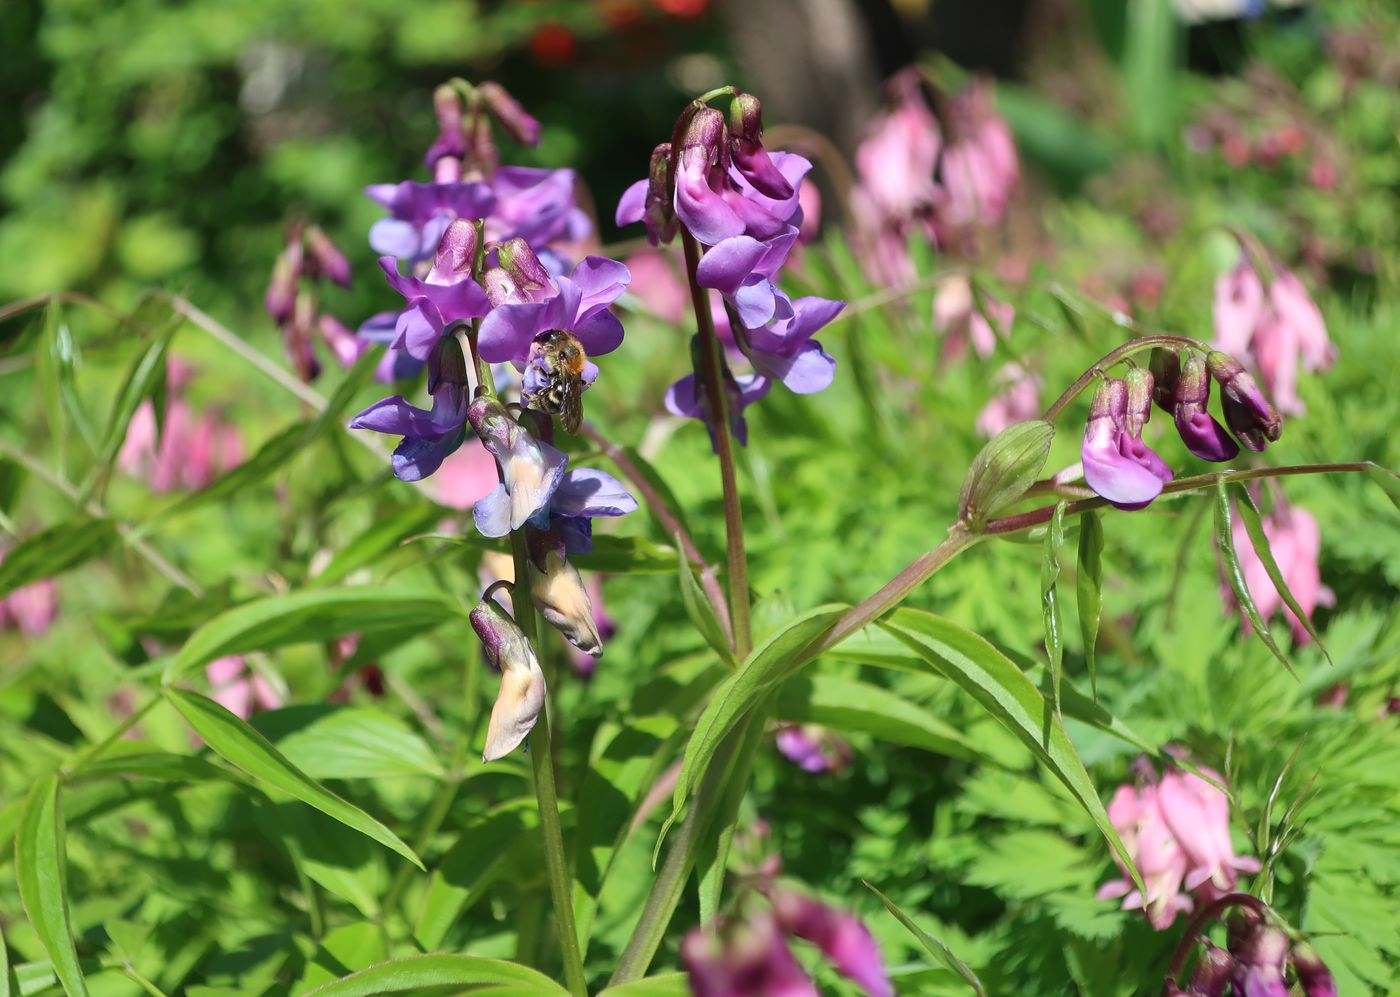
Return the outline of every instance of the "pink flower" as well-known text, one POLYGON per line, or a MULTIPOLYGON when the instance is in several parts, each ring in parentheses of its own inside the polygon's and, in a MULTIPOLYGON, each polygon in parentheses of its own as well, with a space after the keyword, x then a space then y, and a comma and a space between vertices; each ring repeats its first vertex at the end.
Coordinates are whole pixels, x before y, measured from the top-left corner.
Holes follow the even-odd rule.
POLYGON ((470 435, 461 447, 445 459, 432 479, 432 490, 435 498, 440 504, 459 510, 469 509, 496 489, 499 481, 495 460, 475 435, 470 435))
POLYGON ((764 911, 742 921, 728 923, 719 937, 697 927, 687 934, 681 945, 680 953, 694 997, 818 997, 818 991, 797 962, 772 915, 764 911))
POLYGON ((1139 788, 1125 785, 1118 789, 1107 810, 1110 819, 1131 856, 1147 890, 1146 895, 1139 891, 1123 865, 1123 878, 1106 883, 1096 894, 1099 900, 1123 897, 1122 910, 1146 908, 1149 922, 1155 930, 1164 930, 1171 926, 1179 912, 1192 910, 1192 899, 1181 890, 1187 869, 1187 858, 1164 819, 1159 804, 1156 785, 1150 783, 1139 788))
POLYGON ((690 298, 688 289, 678 274, 674 261, 667 252, 657 249, 646 249, 633 254, 624 262, 632 277, 628 290, 659 318, 671 324, 681 324, 690 310, 690 298))
POLYGON ((893 997, 893 991, 878 947, 869 930, 859 918, 847 912, 838 910, 796 891, 781 888, 773 891, 771 898, 778 922, 786 932, 816 945, 839 973, 856 983, 869 997, 893 997))
POLYGON ((1008 125, 996 110, 992 86, 988 81, 979 79, 969 90, 949 100, 953 138, 943 155, 942 178, 946 196, 939 214, 940 221, 955 228, 974 226, 992 227, 1000 224, 1019 181, 1019 164, 1015 143, 1008 125))
MULTIPOLYGON (((37 637, 47 632, 57 615, 56 582, 51 578, 45 578, 16 589, 0 599, 0 631, 12 629, 27 637, 37 637)), ((4 552, 0 549, 0 562, 4 557, 4 552)))
POLYGON ((946 360, 957 360, 966 355, 969 342, 979 357, 986 358, 994 351, 998 337, 1009 333, 1015 317, 1015 308, 1011 304, 983 295, 982 308, 978 307, 970 281, 964 275, 953 275, 944 280, 940 285, 934 300, 933 313, 934 326, 945 335, 943 354, 946 360))
MULTIPOLYGON (((1185 888, 1196 891, 1198 899, 1204 904, 1233 889, 1240 873, 1255 873, 1261 869, 1259 861, 1251 857, 1242 857, 1234 855, 1229 828, 1229 798, 1221 789, 1195 774, 1186 772, 1168 772, 1157 786, 1157 798, 1164 820, 1184 852, 1190 864, 1185 877, 1185 888)), ((1216 771, 1203 767, 1199 770, 1217 781, 1223 781, 1216 771)))
POLYGON ((890 86, 896 101, 894 108, 878 118, 858 147, 855 159, 858 181, 852 193, 853 206, 858 219, 874 222, 903 221, 928 212, 939 201, 940 194, 934 175, 943 146, 940 126, 920 91, 918 73, 904 73, 892 80, 890 86))
MULTIPOLYGON (((1309 619, 1318 605, 1331 606, 1335 601, 1334 595, 1320 580, 1320 530, 1315 518, 1305 510, 1280 502, 1263 519, 1262 526, 1275 560, 1286 584, 1309 619)), ((1261 617, 1267 620, 1283 609, 1298 644, 1307 643, 1311 638, 1301 621, 1285 605, 1254 548, 1238 514, 1232 524, 1233 542, 1243 571, 1245 583, 1261 617)), ((1232 591, 1227 584, 1224 589, 1226 606, 1237 609, 1232 591)), ((1242 626, 1247 633, 1251 626, 1247 618, 1241 616, 1242 626)))
POLYGON ((206 665, 206 676, 211 686, 212 698, 238 717, 246 720, 257 711, 281 708, 283 704, 281 697, 263 678, 251 672, 241 654, 217 659, 206 665))
POLYGON ((1336 359, 1336 350, 1328 336, 1323 316, 1297 276, 1279 264, 1273 263, 1273 277, 1266 287, 1246 253, 1236 267, 1216 280, 1213 311, 1217 347, 1231 356, 1251 359, 1278 409, 1286 414, 1301 414, 1305 408, 1297 393, 1298 368, 1311 372, 1326 370, 1336 359))
POLYGON ((189 367, 173 358, 169 361, 168 382, 174 395, 167 404, 163 428, 158 441, 155 413, 150 400, 141 403, 128 426, 127 433, 118 457, 118 466, 128 474, 145 478, 150 488, 157 493, 205 487, 219 476, 242 462, 244 453, 241 435, 236 427, 211 414, 196 414, 178 391, 192 376, 189 367))
POLYGON ((995 379, 1006 386, 998 394, 988 401, 979 414, 976 423, 978 431, 989 437, 993 437, 1013 424, 1038 417, 1041 411, 1038 379, 1018 364, 1012 362, 1002 368, 995 379))
POLYGON ((849 744, 823 727, 813 724, 790 724, 781 728, 776 737, 776 743, 779 750, 785 757, 809 773, 839 772, 851 762, 852 752, 849 744))

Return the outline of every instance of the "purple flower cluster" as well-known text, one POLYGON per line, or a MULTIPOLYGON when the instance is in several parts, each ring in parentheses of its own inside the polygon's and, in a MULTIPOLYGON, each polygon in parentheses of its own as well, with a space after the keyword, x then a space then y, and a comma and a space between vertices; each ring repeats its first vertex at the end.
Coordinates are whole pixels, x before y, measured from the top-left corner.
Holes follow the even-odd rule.
POLYGON ((1188 349, 1180 353, 1159 349, 1153 353, 1152 370, 1133 367, 1124 378, 1105 378, 1094 395, 1081 452, 1085 482, 1096 493, 1121 509, 1141 509, 1155 499, 1174 475, 1169 465, 1142 440, 1143 428, 1149 420, 1153 402, 1172 415, 1179 434, 1192 454, 1215 463, 1231 460, 1240 452, 1237 441, 1252 451, 1261 451, 1281 436, 1282 420, 1244 369, 1228 355, 1214 350, 1204 356, 1188 349), (1206 411, 1213 379, 1221 388, 1223 414, 1229 432, 1206 411))
POLYGON ((1311 944, 1296 938, 1267 910, 1248 897, 1240 897, 1240 906, 1231 912, 1227 925, 1227 948, 1221 949, 1202 936, 1203 951, 1199 954, 1190 980, 1184 989, 1168 976, 1163 991, 1169 997, 1220 997, 1228 990, 1239 997, 1286 997, 1296 993, 1306 997, 1338 997, 1336 980, 1311 944), (1290 966, 1297 988, 1291 988, 1287 978, 1290 966))
MULTIPOLYGON (((656 147, 648 177, 631 185, 621 198, 615 217, 620 226, 644 221, 651 243, 669 242, 681 228, 705 250, 696 267, 697 285, 720 294, 735 349, 751 365, 752 373, 735 375, 726 368, 722 373, 732 433, 742 443, 747 440, 743 409, 766 395, 776 380, 799 395, 820 392, 833 382, 835 362, 812 337, 842 310, 844 302, 814 297, 790 298, 778 285, 780 272, 798 242, 804 215, 798 192, 812 164, 799 154, 767 151, 762 143, 761 107, 756 97, 740 92, 732 95, 729 116, 700 102, 688 106, 677 126, 678 141, 656 147)), ((666 397, 667 408, 675 414, 704 420, 714 435, 713 409, 702 380, 692 373, 672 386, 666 397)))

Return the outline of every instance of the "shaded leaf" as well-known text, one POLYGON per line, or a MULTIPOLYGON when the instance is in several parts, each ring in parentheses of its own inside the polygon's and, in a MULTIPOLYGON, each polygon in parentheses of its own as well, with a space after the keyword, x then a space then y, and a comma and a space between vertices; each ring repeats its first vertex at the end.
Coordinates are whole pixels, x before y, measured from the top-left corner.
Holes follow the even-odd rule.
POLYGON ((99 492, 110 474, 127 434, 131 421, 142 401, 163 393, 166 375, 166 358, 171 339, 178 325, 178 318, 171 318, 154 333, 129 366, 113 401, 96 455, 97 463, 92 480, 94 489, 99 492))
POLYGON ((869 882, 862 880, 863 885, 877 896, 885 907, 919 942, 938 962, 965 980, 979 997, 984 997, 985 991, 976 974, 960 959, 951 950, 945 943, 922 929, 892 901, 869 882))
POLYGON ((953 757, 968 759, 981 758, 981 753, 961 732, 905 698, 874 684, 821 675, 795 679, 784 684, 777 700, 776 717, 784 721, 816 723, 846 733, 863 733, 894 743, 906 745, 953 757))
POLYGON ((1102 609, 1102 565, 1101 556, 1104 544, 1104 536, 1100 518, 1093 509, 1081 514, 1078 548, 1076 586, 1077 606, 1085 657, 1093 695, 1097 698, 1096 667, 1096 648, 1102 609))
POLYGON ((685 973, 673 973, 648 978, 607 988, 600 993, 598 997, 686 997, 691 993, 685 973))
POLYGON ((364 586, 321 590, 307 590, 255 600, 225 612, 196 630, 165 670, 164 681, 168 682, 188 671, 225 655, 272 649, 289 644, 330 639, 352 633, 366 634, 415 627, 427 630, 448 620, 464 618, 461 608, 433 591, 400 589, 390 586, 364 586))
POLYGON ((86 779, 115 778, 134 778, 181 782, 224 780, 240 781, 238 774, 210 763, 202 758, 152 750, 143 750, 124 753, 112 753, 109 748, 109 753, 94 761, 83 764, 74 776, 86 779))
POLYGON ((371 566, 386 553, 398 546, 407 538, 433 526, 443 518, 442 511, 434 504, 416 503, 399 507, 391 512, 377 516, 370 527, 337 552, 323 571, 307 582, 309 586, 324 588, 340 582, 358 570, 371 566))
POLYGON ((38 938, 52 961, 54 971, 68 995, 87 995, 85 976, 79 966, 70 922, 65 869, 64 834, 59 806, 59 780, 55 773, 39 780, 30 790, 20 817, 15 844, 16 875, 23 905, 38 938))
POLYGON ((405 993, 432 987, 442 988, 493 985, 516 985, 533 988, 520 993, 532 992, 544 997, 557 994, 567 996, 567 990, 537 971, 511 962, 465 955, 420 955, 393 960, 365 969, 324 985, 310 992, 314 997, 373 997, 377 995, 405 993))
POLYGON ((678 554, 675 548, 657 543, 645 537, 620 537, 597 534, 593 538, 593 549, 587 554, 570 555, 569 560, 577 565, 578 569, 610 573, 666 573, 675 571, 678 554))
POLYGON ((697 580, 694 566, 684 559, 678 559, 679 580, 683 604, 688 617, 709 646, 714 650, 729 667, 733 668, 737 665, 734 654, 716 611, 697 580))
POLYGON ((29 537, 11 549, 0 563, 0 598, 25 585, 60 574, 106 554, 119 543, 119 537, 113 522, 106 519, 80 517, 49 528, 29 537))
POLYGON ((290 762, 256 730, 211 699, 189 691, 167 688, 163 694, 212 750, 226 761, 258 782, 288 794, 393 850, 422 869, 422 864, 414 852, 384 825, 313 780, 290 762))
POLYGON ((1041 576, 1042 615, 1045 645, 1049 659, 1053 704, 1057 715, 1061 714, 1060 693, 1063 662, 1063 648, 1062 635, 1063 623, 1057 587, 1060 570, 1059 552, 1063 544, 1065 501, 1061 500, 1056 506, 1045 534, 1042 559, 1041 576))
POLYGON ((1216 498, 1214 510, 1214 519, 1217 545, 1220 551, 1226 578, 1234 595, 1239 608, 1251 625, 1253 632, 1296 680, 1297 675, 1292 665, 1280 649, 1266 623, 1261 616, 1247 586, 1237 552, 1234 547, 1228 485, 1224 477, 1217 477, 1216 482, 1216 498))
POLYGON ((288 760, 314 779, 387 778, 424 775, 440 778, 444 775, 443 765, 429 745, 403 721, 374 707, 309 704, 260 713, 251 720, 254 727, 275 743, 288 760))

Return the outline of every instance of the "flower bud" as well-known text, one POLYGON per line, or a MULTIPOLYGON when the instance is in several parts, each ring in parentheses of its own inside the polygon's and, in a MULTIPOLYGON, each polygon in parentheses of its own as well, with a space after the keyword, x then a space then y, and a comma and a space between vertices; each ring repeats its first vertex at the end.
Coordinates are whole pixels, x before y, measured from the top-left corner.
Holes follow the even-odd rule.
POLYGON ((540 124, 538 120, 526 112, 520 104, 499 84, 493 81, 487 81, 478 86, 477 91, 486 107, 504 129, 517 141, 530 146, 537 145, 540 137, 540 124))
POLYGON ((444 335, 436 345, 428 371, 427 386, 428 392, 436 401, 440 393, 444 393, 442 403, 458 409, 466 405, 466 397, 469 385, 466 361, 461 345, 455 335, 444 335))
POLYGON ((894 992, 889 981, 878 946, 867 928, 856 916, 833 908, 801 893, 785 889, 777 889, 771 897, 775 916, 784 931, 817 945, 838 972, 855 982, 871 997, 893 997, 894 992))
POLYGON ((303 249, 299 238, 293 238, 276 258, 270 282, 265 295, 265 309, 272 318, 280 324, 291 316, 296 305, 297 285, 303 266, 303 249))
POLYGON ((351 367, 356 360, 370 345, 369 341, 360 339, 338 319, 331 315, 322 313, 317 320, 317 329, 322 339, 330 348, 342 365, 351 367))
POLYGON ((1199 958, 1191 980, 1189 993, 1194 997, 1222 997, 1229 982, 1235 961, 1230 953, 1206 940, 1205 949, 1199 958))
POLYGON ((350 266, 346 257, 323 230, 318 226, 311 226, 305 232, 305 243, 311 254, 318 272, 338 285, 349 288, 350 283, 350 266))
POLYGON ((1335 980, 1330 971, 1312 946, 1306 943, 1299 943, 1293 947, 1291 954, 1292 964, 1305 997, 1337 997, 1338 992, 1335 980))
POLYGON ((1124 418, 1125 431, 1134 438, 1140 437, 1145 424, 1150 420, 1151 408, 1154 390, 1154 376, 1146 369, 1134 367, 1126 373, 1125 380, 1127 387, 1127 406, 1124 418))
POLYGON ((1211 383, 1206 363, 1198 354, 1190 353, 1182 364, 1174 393, 1173 417, 1182 440, 1193 454, 1205 460, 1219 462, 1231 460, 1238 454, 1239 448, 1219 423, 1207 411, 1211 383))
POLYGON ((538 291, 550 287, 550 276, 525 239, 516 237, 497 246, 497 266, 488 271, 483 280, 484 288, 493 307, 534 300, 538 291))
POLYGON ((602 642, 594 617, 592 603, 578 570, 568 560, 563 538, 557 529, 540 530, 527 527, 526 534, 529 557, 529 581, 532 598, 545 620, 557 629, 576 648, 593 657, 600 657, 603 651, 602 642))
POLYGON ((661 143, 654 149, 649 164, 643 218, 651 245, 669 244, 674 237, 678 227, 674 209, 672 188, 674 181, 671 168, 672 148, 671 143, 661 143))
POLYGON ((470 278, 472 269, 475 263, 479 239, 479 233, 476 220, 456 218, 450 223, 440 239, 433 264, 426 279, 426 283, 444 286, 454 285, 470 278))
POLYGON ((558 486, 567 462, 567 456, 555 448, 536 439, 514 420, 500 401, 492 396, 481 396, 467 407, 467 417, 485 447, 496 459, 501 471, 502 483, 491 494, 477 502, 473 509, 476 525, 483 535, 493 537, 503 536, 530 521, 540 528, 547 526, 549 502, 558 486))
POLYGON ((1263 395, 1253 379, 1238 362, 1224 352, 1212 351, 1207 358, 1207 366, 1212 377, 1221 385, 1223 410, 1227 424, 1237 439, 1249 449, 1257 452, 1265 449, 1268 443, 1278 441, 1282 430, 1282 421, 1278 413, 1263 395))
POLYGON ((1054 426, 1041 420, 1030 420, 1012 425, 998 434, 982 448, 970 467, 962 487, 959 503, 959 522, 974 532, 981 532, 988 519, 1019 499, 1034 482, 1044 466, 1054 437, 1054 426))
POLYGON ((761 142, 762 131, 761 106, 759 99, 752 94, 740 93, 731 101, 729 118, 730 130, 730 154, 735 167, 756 190, 774 199, 784 200, 792 196, 793 188, 773 162, 761 142))
POLYGON ((486 661, 501 672, 501 686, 490 718, 483 757, 484 762, 496 760, 514 750, 531 731, 544 704, 546 689, 544 675, 529 641, 513 619, 492 599, 485 599, 470 612, 470 622, 481 643, 486 661))
POLYGON ((426 153, 424 162, 426 167, 434 172, 435 179, 439 182, 452 182, 460 179, 462 161, 466 152, 466 144, 463 129, 463 110, 461 96, 456 87, 450 84, 443 84, 436 88, 433 97, 434 108, 438 124, 438 135, 426 153), (439 176, 440 160, 445 158, 452 161, 446 166, 450 169, 455 167, 455 176, 439 176))
POLYGON ((1153 400, 1165 412, 1172 414, 1174 410, 1176 385, 1180 375, 1180 355, 1174 349, 1154 348, 1150 355, 1149 367, 1154 379, 1153 400))
POLYGON ((1284 963, 1289 950, 1289 939, 1285 932, 1256 915, 1232 918, 1228 927, 1229 947, 1235 958, 1231 981, 1236 992, 1252 997, 1288 997, 1288 988, 1284 974, 1284 963))
POLYGON ((727 154, 727 130, 724 114, 712 108, 701 107, 694 110, 687 125, 677 163, 674 205, 675 213, 693 236, 704 245, 713 246, 727 238, 743 234, 748 226, 721 194, 721 189, 729 183, 722 166, 727 154))

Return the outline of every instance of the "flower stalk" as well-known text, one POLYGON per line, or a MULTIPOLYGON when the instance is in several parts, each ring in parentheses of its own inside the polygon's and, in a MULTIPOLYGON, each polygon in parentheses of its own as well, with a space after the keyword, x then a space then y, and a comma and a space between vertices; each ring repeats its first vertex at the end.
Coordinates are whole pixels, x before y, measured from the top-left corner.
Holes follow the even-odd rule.
POLYGON ((1047 409, 1042 417, 1044 421, 1053 423, 1075 398, 1090 386, 1094 380, 1118 363, 1136 354, 1154 347, 1181 346, 1190 347, 1208 354, 1212 348, 1202 341, 1189 337, 1167 334, 1154 334, 1135 338, 1109 352, 1093 364, 1047 409))

